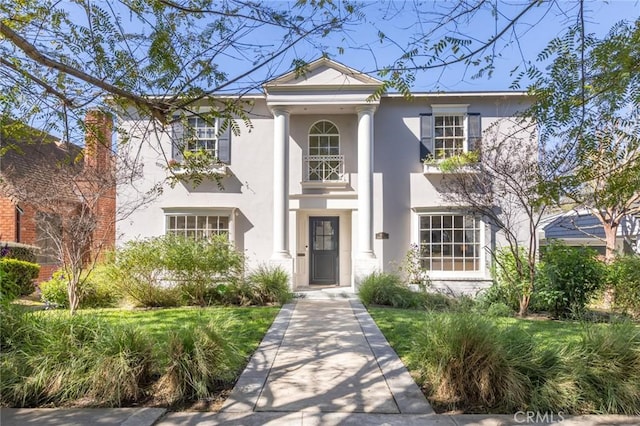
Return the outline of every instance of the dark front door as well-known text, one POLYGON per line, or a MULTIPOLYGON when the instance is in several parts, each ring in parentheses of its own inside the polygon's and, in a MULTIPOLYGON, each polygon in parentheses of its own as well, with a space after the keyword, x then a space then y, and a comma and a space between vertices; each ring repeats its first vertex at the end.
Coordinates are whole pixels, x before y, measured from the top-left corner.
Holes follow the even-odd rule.
POLYGON ((338 246, 339 238, 338 217, 309 217, 310 241, 310 276, 309 280, 310 284, 339 284, 339 253, 338 246))

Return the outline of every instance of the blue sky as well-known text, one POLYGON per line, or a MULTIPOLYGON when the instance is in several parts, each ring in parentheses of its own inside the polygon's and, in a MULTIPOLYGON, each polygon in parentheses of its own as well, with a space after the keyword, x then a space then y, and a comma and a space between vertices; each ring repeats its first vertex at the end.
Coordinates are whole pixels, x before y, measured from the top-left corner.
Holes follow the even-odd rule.
MULTIPOLYGON (((417 74, 413 91, 465 91, 508 90, 514 78, 510 73, 515 67, 527 60, 534 61, 536 56, 552 38, 561 35, 568 25, 575 22, 578 1, 564 1, 547 2, 533 9, 511 30, 504 35, 510 43, 500 42, 494 52, 498 57, 495 62, 496 68, 492 77, 471 78, 477 71, 461 64, 417 74)), ((332 35, 321 41, 331 58, 351 67, 376 76, 375 70, 390 64, 404 52, 402 50, 413 37, 430 29, 429 23, 418 24, 415 12, 441 11, 454 3, 436 0, 416 1, 365 1, 365 19, 356 26, 347 28, 345 33, 332 35), (382 43, 378 37, 378 31, 383 31, 387 37, 382 43), (338 54, 338 45, 345 49, 343 54, 338 54)), ((434 33, 430 41, 435 41, 445 35, 470 38, 480 42, 488 39, 505 25, 506 20, 518 13, 528 1, 524 0, 496 1, 498 12, 494 15, 487 11, 476 16, 468 22, 460 22, 457 28, 457 34, 448 30, 434 33)), ((633 21, 640 15, 640 3, 636 0, 590 1, 585 1, 587 31, 603 37, 615 22, 623 20, 633 21)), ((294 52, 274 63, 271 71, 285 72, 290 68, 293 55, 308 60, 318 58, 324 49, 308 45, 297 46, 294 52)), ((259 81, 263 74, 257 72, 253 81, 259 81)))

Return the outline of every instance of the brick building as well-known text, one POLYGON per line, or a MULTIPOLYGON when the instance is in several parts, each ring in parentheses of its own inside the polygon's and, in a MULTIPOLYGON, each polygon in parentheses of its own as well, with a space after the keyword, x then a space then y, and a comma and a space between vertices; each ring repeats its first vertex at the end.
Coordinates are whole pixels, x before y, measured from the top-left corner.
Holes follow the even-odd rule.
POLYGON ((86 128, 85 149, 69 143, 65 143, 44 132, 24 126, 3 125, 0 134, 0 241, 4 242, 26 244, 38 247, 37 254, 38 262, 41 266, 39 281, 48 279, 54 271, 60 267, 60 242, 75 234, 70 228, 79 224, 83 218, 92 217, 87 242, 81 241, 83 257, 88 260, 115 246, 115 181, 113 177, 114 162, 111 150, 112 118, 97 111, 90 111, 86 118, 86 128))

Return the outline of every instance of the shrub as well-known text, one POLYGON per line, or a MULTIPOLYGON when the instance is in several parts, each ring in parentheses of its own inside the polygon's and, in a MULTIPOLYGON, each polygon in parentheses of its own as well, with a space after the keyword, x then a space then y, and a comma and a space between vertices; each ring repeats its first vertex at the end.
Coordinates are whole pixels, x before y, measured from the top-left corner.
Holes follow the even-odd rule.
POLYGON ((173 404, 190 399, 207 397, 219 384, 231 382, 235 376, 235 369, 239 362, 240 356, 237 350, 218 334, 216 330, 221 328, 219 324, 211 323, 205 325, 201 324, 195 327, 188 327, 175 331, 169 338, 167 350, 168 364, 163 375, 154 386, 157 396, 169 404, 173 404))
MULTIPOLYGON (((108 265, 99 265, 92 271, 83 273, 81 277, 81 283, 78 288, 80 301, 79 308, 98 308, 111 307, 116 306, 119 298, 116 290, 111 284, 109 274, 108 265)), ((45 302, 56 305, 60 307, 69 308, 69 302, 67 288, 68 284, 63 270, 59 270, 53 273, 51 280, 40 284, 41 295, 41 299, 45 302)))
POLYGON ((20 260, 32 263, 37 263, 37 257, 32 248, 26 247, 9 247, 7 253, 4 257, 6 258, 20 260))
POLYGON ((171 280, 178 283, 188 304, 206 305, 205 295, 208 289, 218 282, 227 282, 240 276, 243 272, 244 258, 229 242, 225 235, 217 235, 204 239, 195 239, 176 236, 164 236, 161 240, 163 266, 171 280))
POLYGON ((62 276, 63 275, 62 271, 56 271, 50 280, 45 282, 40 283, 41 296, 41 300, 46 303, 56 305, 60 307, 68 308, 69 304, 66 279, 65 281, 62 276))
POLYGON ((0 303, 9 302, 13 300, 18 296, 19 292, 16 284, 14 280, 9 280, 7 272, 0 268, 0 303))
POLYGON ((620 256, 608 267, 608 280, 613 289, 614 297, 614 303, 616 307, 637 317, 640 317, 640 256, 634 255, 620 256))
POLYGON ((242 254, 235 250, 224 236, 215 236, 208 239, 195 240, 176 236, 164 236, 140 241, 131 241, 119 252, 112 274, 113 281, 117 283, 120 292, 137 304, 143 306, 176 306, 182 303, 203 305, 218 301, 216 290, 220 283, 234 282, 241 275, 244 262, 242 254))
POLYGON ((40 266, 34 263, 8 258, 2 258, 0 261, 0 270, 3 270, 5 274, 5 279, 10 282, 7 286, 15 285, 15 291, 17 291, 17 296, 29 295, 35 291, 35 286, 34 281, 39 274, 40 266))
POLYGON ((447 311, 452 309, 456 309, 459 305, 460 299, 456 299, 451 297, 444 294, 438 293, 427 292, 423 293, 419 293, 419 297, 421 300, 420 306, 424 309, 432 311, 447 311))
POLYGON ((503 248, 496 253, 495 266, 493 273, 495 280, 494 284, 484 292, 481 298, 481 303, 487 307, 495 303, 501 303, 506 304, 512 311, 519 311, 520 307, 520 300, 530 281, 530 271, 528 267, 527 253, 522 247, 519 252, 519 262, 521 266, 521 272, 519 272, 518 266, 518 262, 511 249, 503 248))
POLYGON ((513 316, 514 312, 511 307, 510 307, 504 303, 500 302, 496 302, 491 304, 486 311, 486 315, 490 317, 508 317, 513 316))
POLYGON ((286 271, 279 267, 273 267, 262 265, 255 270, 251 272, 247 278, 248 282, 251 283, 253 295, 253 302, 260 305, 271 304, 271 303, 284 304, 291 300, 294 297, 289 288, 289 277, 286 271))
POLYGON ((416 308, 421 306, 421 297, 418 293, 411 291, 408 287, 403 284, 402 280, 398 275, 381 272, 375 272, 364 278, 360 285, 358 292, 360 298, 365 305, 381 305, 399 308, 416 308))
POLYGON ((545 309, 551 311, 554 316, 580 316, 589 300, 601 286, 605 278, 605 268, 603 263, 597 259, 597 252, 586 247, 574 248, 555 242, 548 246, 545 252, 543 261, 539 263, 537 278, 536 304, 545 309))

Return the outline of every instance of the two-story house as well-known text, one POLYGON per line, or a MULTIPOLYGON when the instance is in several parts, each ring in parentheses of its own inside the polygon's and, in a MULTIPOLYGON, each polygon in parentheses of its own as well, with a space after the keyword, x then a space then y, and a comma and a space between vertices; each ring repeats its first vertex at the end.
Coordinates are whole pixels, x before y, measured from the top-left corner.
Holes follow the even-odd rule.
MULTIPOLYGON (((152 204, 135 212, 117 228, 119 245, 128 240, 171 233, 198 236, 225 232, 236 247, 246 253, 251 264, 268 263, 280 265, 290 273, 294 290, 316 285, 336 285, 355 289, 360 278, 376 270, 392 270, 401 262, 412 244, 419 244, 422 264, 436 285, 445 286, 456 292, 471 292, 490 283, 490 257, 486 251, 500 244, 500 233, 478 216, 459 206, 448 205, 442 195, 443 173, 423 165, 422 160, 429 152, 441 159, 480 147, 482 131, 501 119, 512 117, 528 101, 522 92, 452 93, 416 93, 411 100, 397 94, 387 94, 374 101, 370 97, 382 82, 324 57, 312 63, 303 77, 291 72, 264 84, 264 93, 242 97, 250 100, 251 129, 243 127, 240 136, 218 132, 216 128, 194 118, 191 123, 203 141, 197 145, 211 149, 226 163, 222 190, 213 182, 204 182, 196 187, 184 183, 167 190, 152 204)), ((149 187, 167 178, 167 168, 159 153, 172 152, 170 135, 142 135, 145 141, 139 153, 144 162, 145 185, 149 187)), ((145 126, 123 118, 120 124, 130 136, 145 126)), ((132 188, 119 187, 118 196, 125 200, 132 188)))

